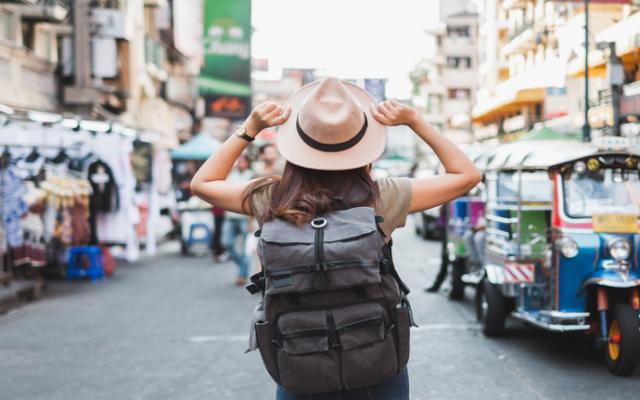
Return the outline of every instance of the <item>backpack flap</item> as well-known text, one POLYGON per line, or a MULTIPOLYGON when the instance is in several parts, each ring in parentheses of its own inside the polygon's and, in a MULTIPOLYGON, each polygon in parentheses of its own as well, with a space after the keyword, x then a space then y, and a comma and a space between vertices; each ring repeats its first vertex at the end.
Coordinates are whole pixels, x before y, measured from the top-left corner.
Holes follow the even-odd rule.
POLYGON ((267 279, 266 289, 269 294, 284 293, 299 293, 368 285, 380 282, 379 264, 383 257, 382 250, 384 238, 377 228, 374 210, 368 207, 358 207, 350 209, 332 212, 317 218, 309 223, 299 226, 281 219, 277 219, 267 222, 263 226, 258 248, 258 253, 267 279))
POLYGON ((279 319, 277 324, 282 343, 282 350, 286 353, 292 355, 299 355, 325 351, 329 351, 329 345, 328 326, 326 313, 323 309, 322 311, 314 311, 298 312, 282 315, 279 319))

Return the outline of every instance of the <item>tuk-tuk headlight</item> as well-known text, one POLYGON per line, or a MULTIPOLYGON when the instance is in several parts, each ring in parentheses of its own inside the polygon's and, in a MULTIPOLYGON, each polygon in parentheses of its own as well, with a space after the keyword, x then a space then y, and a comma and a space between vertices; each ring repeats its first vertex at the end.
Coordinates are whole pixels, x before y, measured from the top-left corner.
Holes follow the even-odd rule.
POLYGON ((625 260, 629 257, 630 251, 630 246, 628 240, 621 238, 614 238, 608 241, 608 246, 609 252, 612 257, 616 260, 620 261, 625 260))
POLYGON ((560 251, 563 256, 567 258, 571 258, 576 257, 579 251, 577 243, 573 239, 566 237, 556 240, 555 245, 557 250, 560 251))

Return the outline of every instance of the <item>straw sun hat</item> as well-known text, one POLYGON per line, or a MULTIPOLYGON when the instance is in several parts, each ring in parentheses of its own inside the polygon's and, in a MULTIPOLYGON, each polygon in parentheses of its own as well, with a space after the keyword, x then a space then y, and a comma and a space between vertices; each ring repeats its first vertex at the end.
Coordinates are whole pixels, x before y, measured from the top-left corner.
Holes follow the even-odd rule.
POLYGON ((305 85, 287 100, 286 104, 292 108, 290 117, 278 128, 277 145, 280 152, 286 160, 299 166, 320 170, 342 170, 358 168, 369 164, 381 156, 385 148, 386 132, 385 126, 375 120, 371 114, 370 107, 376 103, 373 97, 366 91, 356 85, 333 78, 329 78, 305 85))

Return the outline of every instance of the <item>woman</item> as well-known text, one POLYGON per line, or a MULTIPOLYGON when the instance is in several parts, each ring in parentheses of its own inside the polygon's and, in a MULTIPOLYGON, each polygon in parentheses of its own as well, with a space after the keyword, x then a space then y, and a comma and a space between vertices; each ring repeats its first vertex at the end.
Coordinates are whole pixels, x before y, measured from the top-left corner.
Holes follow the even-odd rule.
MULTIPOLYGON (((333 210, 336 197, 353 206, 371 206, 385 218, 381 227, 388 238, 394 229, 403 226, 408 213, 416 212, 445 203, 467 192, 479 182, 481 175, 462 151, 441 135, 413 109, 394 100, 385 101, 377 105, 369 94, 357 86, 332 78, 307 85, 294 94, 284 106, 271 102, 265 102, 256 107, 245 122, 201 168, 194 176, 191 187, 197 195, 210 202, 231 211, 255 215, 261 223, 274 218, 282 218, 298 224, 309 222, 316 216, 333 210), (374 179, 371 175, 371 164, 383 153, 386 137, 385 125, 407 125, 432 148, 446 169, 445 174, 425 179, 374 179), (244 184, 227 181, 227 177, 236 159, 261 130, 279 125, 277 147, 287 162, 282 177, 266 177, 244 184)), ((403 400, 408 398, 408 376, 405 368, 402 372, 379 385, 343 392, 310 397, 291 394, 279 386, 276 399, 283 400, 332 398, 403 400)))

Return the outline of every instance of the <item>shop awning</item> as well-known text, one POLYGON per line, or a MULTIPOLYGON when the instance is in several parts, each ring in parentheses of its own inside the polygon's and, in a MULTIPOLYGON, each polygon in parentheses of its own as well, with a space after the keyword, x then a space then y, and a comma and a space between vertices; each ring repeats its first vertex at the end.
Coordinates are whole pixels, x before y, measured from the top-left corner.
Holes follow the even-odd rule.
POLYGON ((172 160, 193 160, 200 161, 205 160, 220 147, 220 142, 207 133, 203 132, 197 135, 177 149, 171 151, 171 156, 172 160))
POLYGON ((472 118, 472 122, 488 122, 493 120, 500 116, 519 111, 523 105, 542 102, 546 93, 544 88, 533 88, 515 91, 502 96, 495 96, 488 101, 478 105, 473 109, 472 118))

